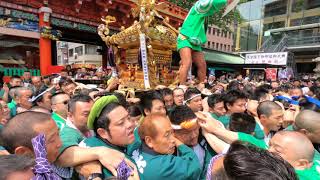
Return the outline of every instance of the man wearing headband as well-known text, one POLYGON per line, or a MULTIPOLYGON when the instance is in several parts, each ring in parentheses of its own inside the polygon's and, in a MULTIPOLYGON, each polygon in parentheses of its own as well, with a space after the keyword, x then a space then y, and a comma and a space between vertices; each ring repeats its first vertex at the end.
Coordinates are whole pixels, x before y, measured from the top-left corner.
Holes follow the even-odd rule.
POLYGON ((200 128, 197 121, 197 117, 195 114, 188 106, 184 105, 185 106, 178 106, 173 109, 169 116, 174 132, 175 137, 181 141, 184 144, 188 146, 193 149, 193 150, 196 154, 199 160, 200 166, 202 170, 201 174, 200 179, 205 179, 206 171, 206 170, 211 158, 216 154, 214 150, 209 146, 207 142, 203 136, 199 136, 199 132, 200 128))
MULTIPOLYGON (((86 147, 107 147, 116 150, 116 151, 124 153, 131 162, 135 161, 127 155, 132 153, 134 147, 139 147, 134 145, 135 138, 134 133, 135 123, 129 119, 129 115, 127 111, 123 106, 119 104, 116 96, 112 95, 110 96, 105 96, 98 99, 94 104, 90 112, 87 124, 88 128, 94 130, 95 136, 84 140, 80 145, 86 147)), ((112 176, 112 174, 108 169, 103 168, 102 178, 106 178, 112 176)), ((136 177, 139 176, 136 171, 132 174, 136 177)), ((135 170, 137 168, 133 167, 135 170)))
POLYGON ((49 91, 47 89, 44 85, 43 88, 40 89, 38 93, 38 94, 34 95, 38 98, 36 98, 34 101, 38 106, 46 109, 49 111, 51 111, 51 101, 52 93, 49 91), (38 95, 40 97, 37 97, 38 95), (44 92, 45 91, 47 92, 44 92))
POLYGON ((173 179, 177 178, 182 180, 193 179, 199 179, 201 172, 199 161, 196 155, 191 148, 185 145, 179 140, 174 137, 174 131, 171 124, 169 119, 165 116, 160 114, 152 114, 147 116, 139 127, 138 133, 141 138, 142 142, 142 146, 137 150, 133 152, 132 156, 138 166, 138 169, 144 179, 160 180, 167 179, 173 179), (174 155, 176 150, 178 155, 174 155))
POLYGON ((193 112, 195 112, 202 111, 203 107, 202 106, 202 100, 201 93, 198 89, 194 88, 188 88, 185 93, 184 96, 184 105, 186 105, 191 108, 193 112))

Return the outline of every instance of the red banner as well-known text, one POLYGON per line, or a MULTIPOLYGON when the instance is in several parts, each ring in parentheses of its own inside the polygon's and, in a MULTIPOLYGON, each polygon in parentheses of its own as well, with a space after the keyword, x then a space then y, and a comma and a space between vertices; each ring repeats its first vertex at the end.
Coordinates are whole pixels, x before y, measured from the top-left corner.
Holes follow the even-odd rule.
POLYGON ((269 80, 276 81, 277 79, 277 68, 267 68, 265 71, 266 75, 266 79, 269 80))

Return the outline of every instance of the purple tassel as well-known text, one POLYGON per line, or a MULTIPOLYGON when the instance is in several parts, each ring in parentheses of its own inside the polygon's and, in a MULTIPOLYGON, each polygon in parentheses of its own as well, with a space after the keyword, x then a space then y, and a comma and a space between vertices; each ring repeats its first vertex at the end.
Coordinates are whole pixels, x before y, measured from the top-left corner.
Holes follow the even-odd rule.
POLYGON ((130 176, 132 171, 130 167, 124 162, 126 161, 122 161, 119 165, 117 169, 118 179, 121 180, 127 180, 129 176, 130 176))
POLYGON ((45 142, 45 135, 43 134, 39 134, 39 135, 32 139, 31 142, 32 140, 33 149, 34 149, 36 165, 35 164, 34 169, 35 177, 32 178, 32 180, 61 180, 61 179, 58 175, 53 172, 51 164, 48 162, 47 158, 47 154, 45 142))
POLYGON ((108 48, 107 58, 107 62, 108 61, 110 66, 113 67, 117 66, 116 65, 115 62, 115 58, 113 50, 111 46, 108 48))

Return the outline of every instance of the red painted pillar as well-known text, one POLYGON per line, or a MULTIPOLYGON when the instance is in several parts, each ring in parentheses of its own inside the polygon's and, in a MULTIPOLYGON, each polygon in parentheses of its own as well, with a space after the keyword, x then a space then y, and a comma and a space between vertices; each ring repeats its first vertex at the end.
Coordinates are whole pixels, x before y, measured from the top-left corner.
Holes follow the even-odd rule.
MULTIPOLYGON (((48 68, 50 68, 52 60, 51 62, 51 59, 52 58, 51 51, 51 40, 48 38, 41 37, 41 34, 40 37, 39 43, 40 59, 40 69, 41 75, 48 75, 48 68)), ((51 16, 52 10, 48 7, 41 7, 39 10, 39 27, 40 29, 45 26, 51 27, 50 26, 50 14, 51 16)))

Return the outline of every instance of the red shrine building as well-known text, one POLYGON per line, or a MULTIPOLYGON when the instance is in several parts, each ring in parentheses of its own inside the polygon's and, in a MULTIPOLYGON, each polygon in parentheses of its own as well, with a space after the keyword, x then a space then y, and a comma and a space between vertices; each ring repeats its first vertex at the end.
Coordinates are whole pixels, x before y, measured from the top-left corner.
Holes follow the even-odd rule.
MULTIPOLYGON (((33 75, 46 75, 54 72, 62 67, 57 65, 64 60, 63 64, 71 64, 65 61, 66 57, 82 54, 86 52, 94 51, 102 56, 102 66, 106 66, 106 46, 97 33, 97 27, 102 23, 101 18, 108 15, 116 17, 116 23, 110 24, 112 33, 118 32, 123 25, 126 29, 135 21, 131 15, 131 10, 136 6, 135 2, 139 0, 0 0, 0 71, 4 71, 6 76, 14 75, 15 74, 19 75, 19 69, 29 69, 34 70, 33 75), (65 49, 63 42, 71 42, 75 44, 86 44, 84 48, 75 47, 74 49, 65 49), (90 47, 101 47, 93 50, 90 47)), ((181 8, 164 0, 158 1, 166 3, 166 8, 159 10, 161 15, 170 19, 170 24, 176 28, 180 27, 187 14, 187 10, 181 8)))

